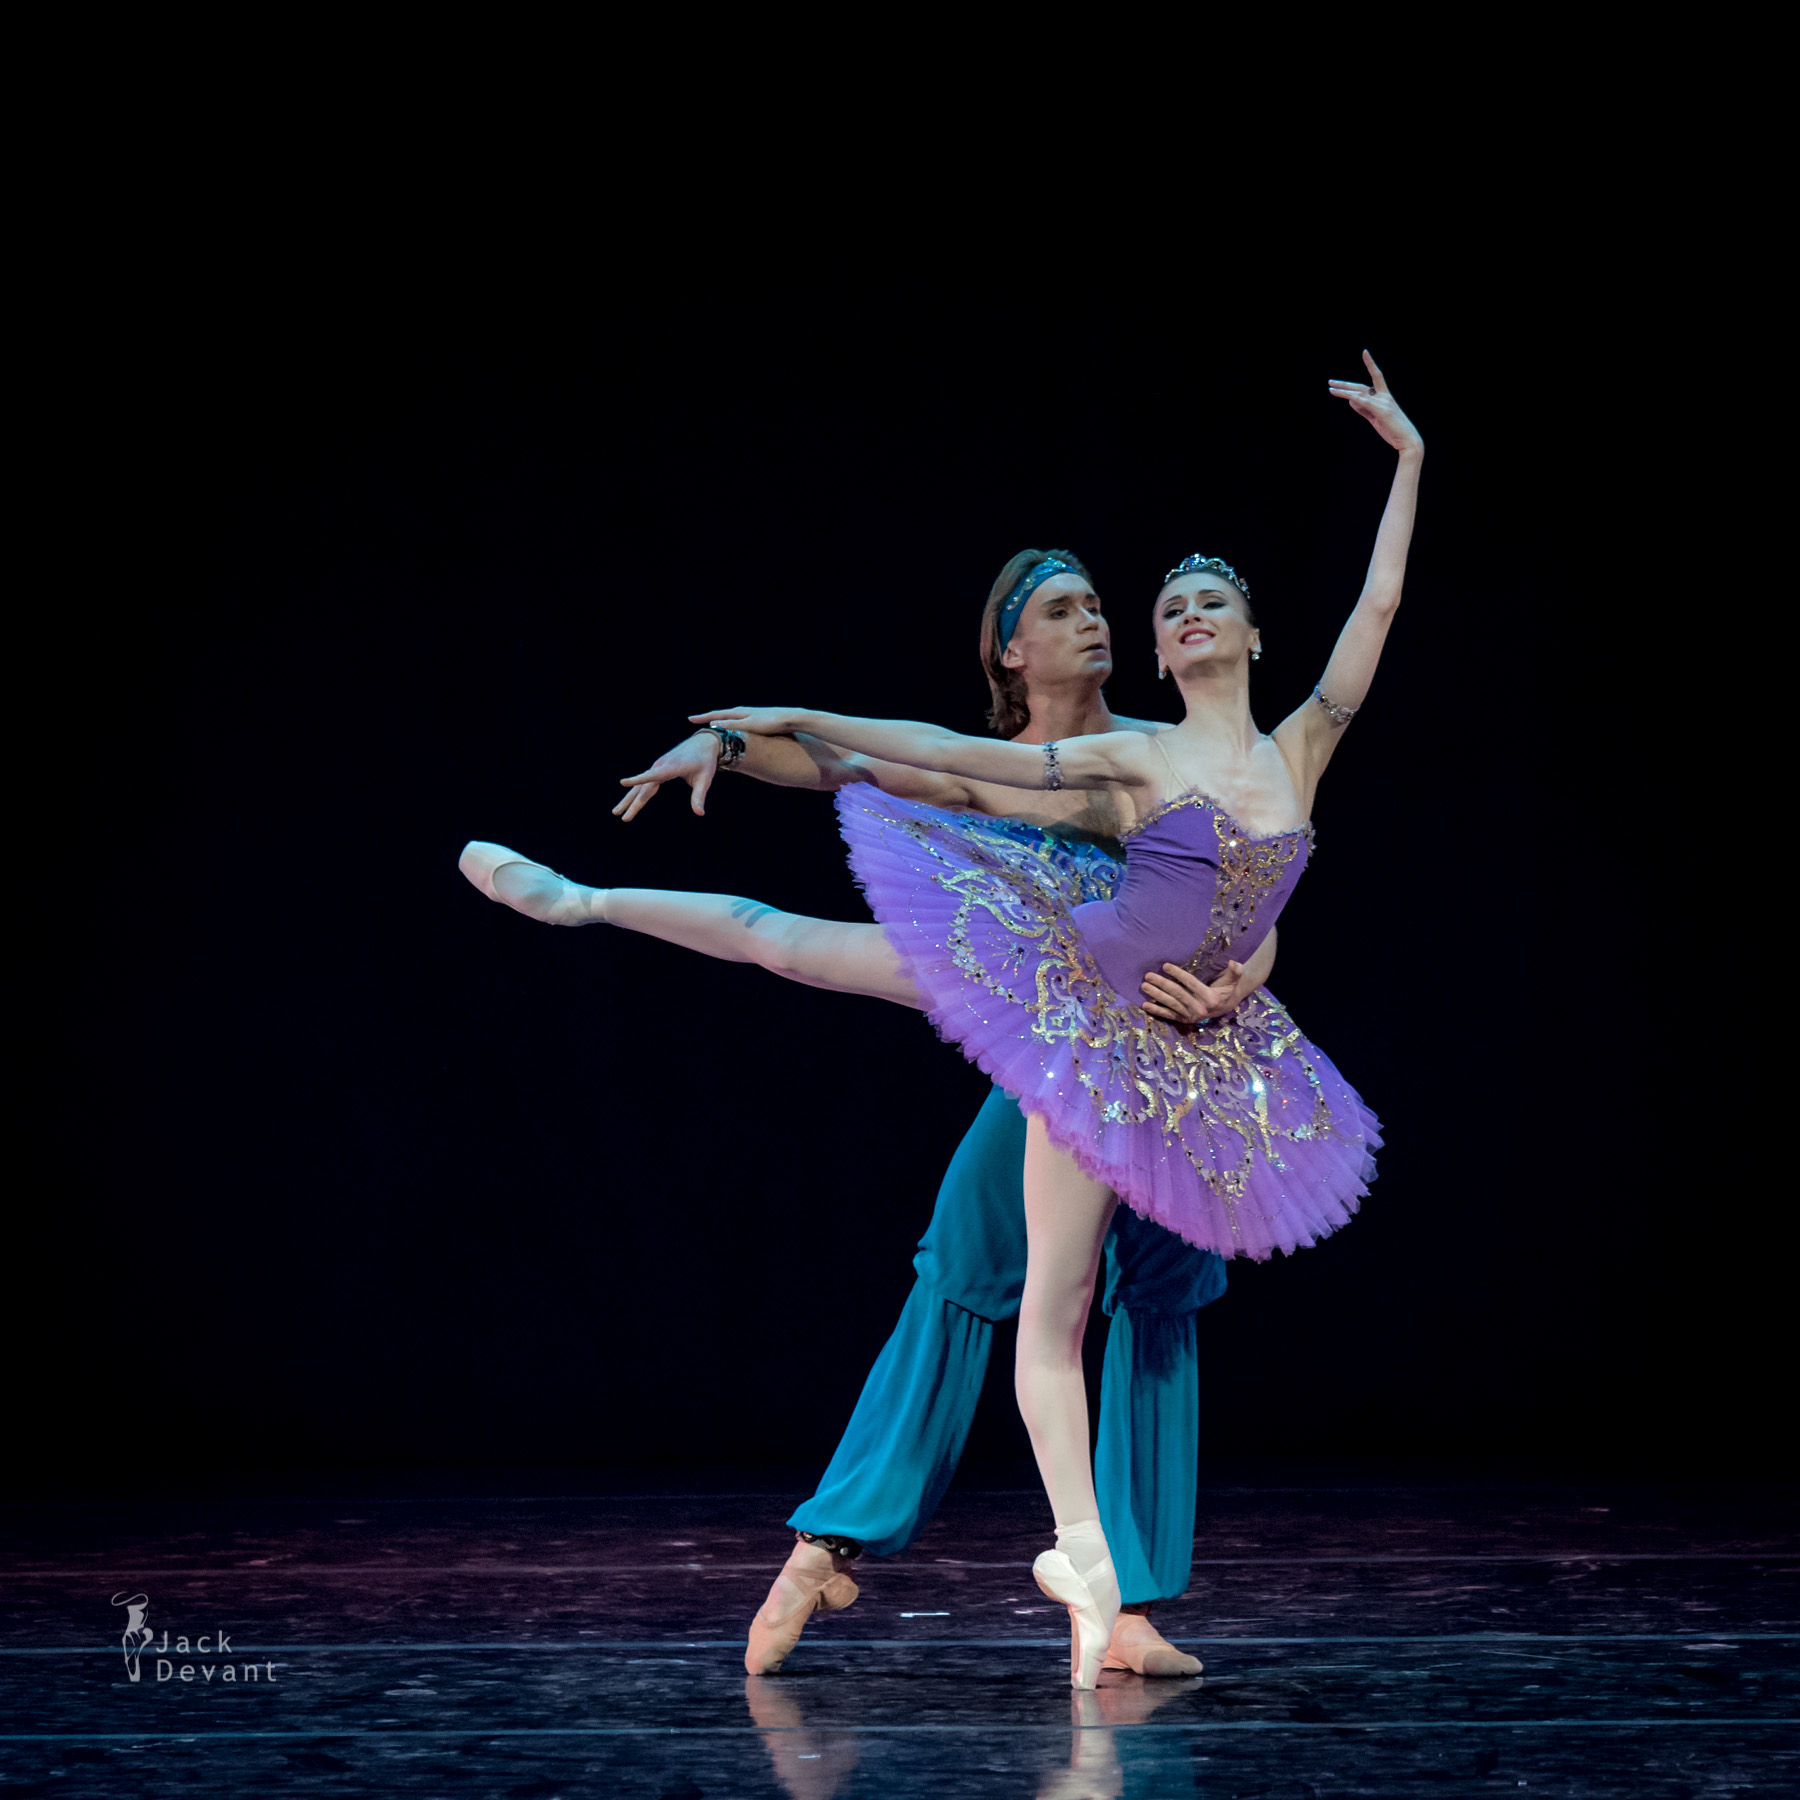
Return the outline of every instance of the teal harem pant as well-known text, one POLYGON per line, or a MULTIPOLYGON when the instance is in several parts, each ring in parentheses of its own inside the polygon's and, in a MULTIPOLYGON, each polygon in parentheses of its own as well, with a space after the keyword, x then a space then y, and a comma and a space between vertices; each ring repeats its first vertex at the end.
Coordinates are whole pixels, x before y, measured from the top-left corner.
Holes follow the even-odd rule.
MULTIPOLYGON (((856 1539, 878 1556, 896 1554, 912 1541, 934 1513, 964 1449, 988 1362, 995 1323, 1019 1312, 1027 1255, 1022 1179, 1026 1128, 1017 1104, 996 1087, 952 1158, 914 1264, 919 1276, 896 1327, 873 1368, 819 1489, 788 1521, 795 1529, 856 1539)), ((1192 1246, 1120 1205, 1105 1244, 1104 1311, 1111 1319, 1103 1367, 1095 1476, 1100 1515, 1126 1604, 1177 1597, 1189 1580, 1195 1515, 1199 1406, 1195 1313, 1225 1291, 1224 1259, 1192 1246)))

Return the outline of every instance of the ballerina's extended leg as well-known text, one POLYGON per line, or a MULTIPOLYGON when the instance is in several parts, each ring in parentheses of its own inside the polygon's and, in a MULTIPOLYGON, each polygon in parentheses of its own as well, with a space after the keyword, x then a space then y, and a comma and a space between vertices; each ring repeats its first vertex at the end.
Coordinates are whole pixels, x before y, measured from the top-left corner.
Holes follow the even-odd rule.
POLYGON ((795 915, 737 896, 635 888, 595 888, 576 883, 504 846, 476 841, 465 847, 459 866, 470 881, 490 897, 542 922, 572 926, 601 922, 650 935, 721 960, 754 964, 800 984, 881 998, 912 1007, 919 1006, 917 991, 880 925, 831 921, 795 915))

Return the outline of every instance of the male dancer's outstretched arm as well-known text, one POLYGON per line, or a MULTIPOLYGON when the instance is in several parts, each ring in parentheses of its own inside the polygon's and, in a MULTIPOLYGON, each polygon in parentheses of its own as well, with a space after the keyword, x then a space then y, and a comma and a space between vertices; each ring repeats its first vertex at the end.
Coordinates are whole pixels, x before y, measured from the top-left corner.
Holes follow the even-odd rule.
MULTIPOLYGON (((829 793, 857 783, 871 784, 890 794, 949 810, 974 810, 972 785, 957 778, 845 752, 808 733, 781 737, 740 737, 741 753, 726 767, 776 786, 829 793)), ((706 799, 721 765, 722 738, 704 727, 661 756, 642 774, 624 779, 629 790, 613 809, 614 815, 629 823, 664 784, 679 779, 690 785, 692 812, 704 816, 706 799)))

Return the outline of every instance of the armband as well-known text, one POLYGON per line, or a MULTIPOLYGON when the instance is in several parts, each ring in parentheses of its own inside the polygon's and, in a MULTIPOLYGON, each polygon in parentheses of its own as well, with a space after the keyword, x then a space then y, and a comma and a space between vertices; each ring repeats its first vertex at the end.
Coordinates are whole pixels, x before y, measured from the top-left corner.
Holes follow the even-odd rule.
POLYGON ((1334 726, 1341 728, 1349 723, 1359 709, 1336 704, 1324 697, 1321 684, 1313 690, 1312 697, 1324 710, 1334 726))

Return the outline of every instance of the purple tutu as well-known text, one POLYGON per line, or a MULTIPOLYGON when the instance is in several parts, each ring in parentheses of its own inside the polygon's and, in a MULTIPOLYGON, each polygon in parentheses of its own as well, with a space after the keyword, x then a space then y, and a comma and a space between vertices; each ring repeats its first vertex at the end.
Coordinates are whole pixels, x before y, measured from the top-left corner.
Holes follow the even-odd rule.
POLYGON ((917 984, 934 1027, 1047 1126, 1051 1140, 1135 1210, 1199 1247, 1260 1260, 1313 1243, 1349 1220, 1366 1192, 1381 1141, 1375 1115, 1265 989, 1226 1016, 1185 1033, 1148 1015, 1139 1003, 1141 975, 1171 961, 1211 980, 1232 957, 1245 961, 1272 925, 1310 854, 1311 828, 1254 838, 1205 795, 1183 794, 1159 806, 1125 836, 1125 866, 1098 848, 1013 821, 942 812, 858 786, 837 797, 854 876, 917 984))

